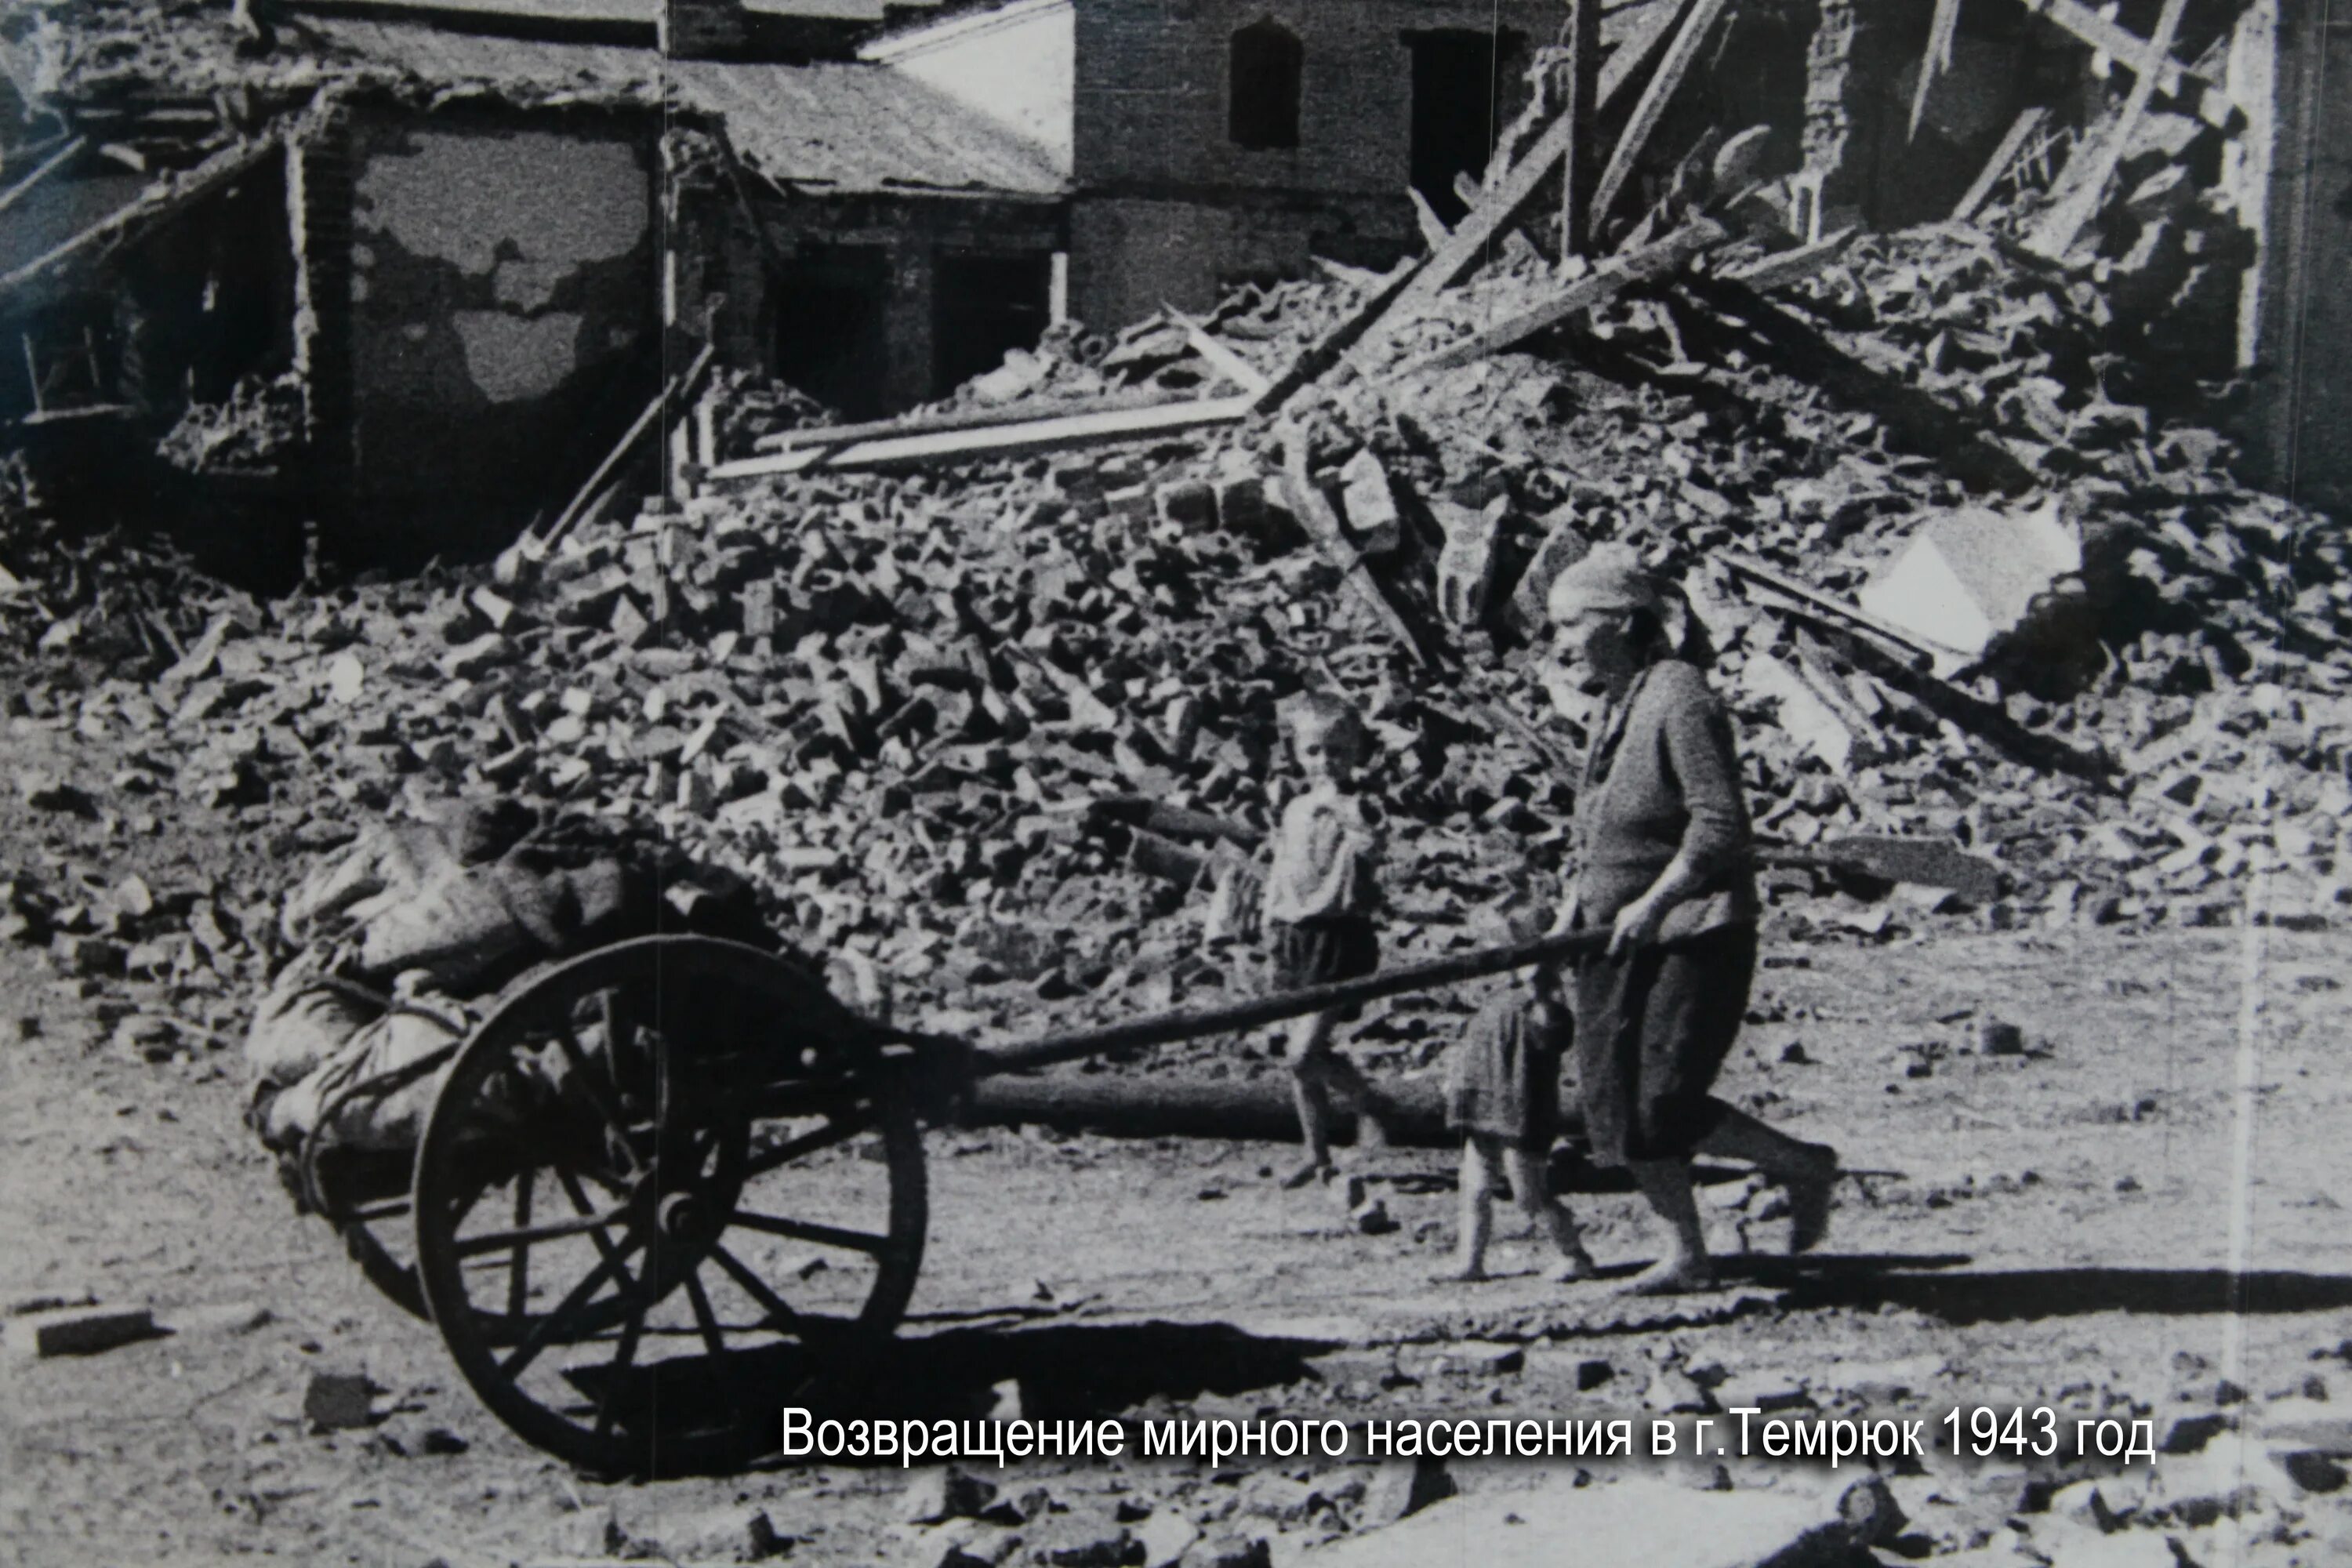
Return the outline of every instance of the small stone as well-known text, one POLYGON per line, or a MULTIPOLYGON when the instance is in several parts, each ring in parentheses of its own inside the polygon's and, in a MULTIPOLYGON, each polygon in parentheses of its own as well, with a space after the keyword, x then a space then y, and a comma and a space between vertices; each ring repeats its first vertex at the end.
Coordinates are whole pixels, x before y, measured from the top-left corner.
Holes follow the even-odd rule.
POLYGON ((2335 1458, 2320 1452, 2305 1450, 2276 1455, 2277 1462, 2297 1487, 2306 1493, 2327 1494, 2342 1490, 2349 1478, 2344 1466, 2335 1458))
POLYGON ((977 1518, 996 1498, 998 1488, 951 1465, 923 1469, 911 1480, 901 1500, 900 1517, 909 1523, 929 1524, 953 1518, 977 1518))
POLYGON ((6 1347, 15 1354, 29 1359, 98 1353, 156 1335, 157 1331, 149 1310, 89 1306, 55 1308, 12 1318, 4 1327, 6 1347))
POLYGON ((1576 1369, 1576 1387, 1579 1392, 1591 1392, 1605 1384, 1614 1377, 1615 1370, 1609 1361, 1595 1358, 1583 1360, 1579 1363, 1576 1369))
POLYGON ((1357 1529, 1367 1530, 1386 1526, 1457 1493, 1457 1486, 1441 1459, 1424 1455, 1414 1458, 1391 1458, 1376 1469, 1367 1489, 1357 1529))
POLYGON ((373 1400, 380 1389, 364 1373, 332 1371, 313 1372, 305 1394, 303 1415, 315 1429, 330 1432, 367 1426, 373 1422, 373 1400))
POLYGON ((1269 1542, 1265 1537, 1224 1535, 1206 1543, 1185 1559, 1186 1568, 1272 1568, 1273 1560, 1269 1542))
POLYGON ((1171 1508, 1163 1506, 1139 1523, 1133 1535, 1143 1550, 1142 1568, 1172 1568, 1201 1537, 1197 1527, 1171 1508))

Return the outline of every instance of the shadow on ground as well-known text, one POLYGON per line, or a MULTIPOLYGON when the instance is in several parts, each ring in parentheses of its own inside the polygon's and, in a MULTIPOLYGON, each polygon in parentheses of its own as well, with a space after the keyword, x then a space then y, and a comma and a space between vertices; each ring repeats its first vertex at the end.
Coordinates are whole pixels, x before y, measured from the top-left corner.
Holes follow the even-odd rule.
POLYGON ((1848 1256, 1786 1259, 1747 1258, 1724 1260, 1724 1273, 1782 1291, 1784 1309, 1900 1307, 1914 1310, 1952 1325, 2035 1321, 2112 1312, 2172 1316, 2209 1315, 2237 1311, 2259 1315, 2284 1315, 2352 1309, 2352 1278, 2274 1270, 2233 1277, 2224 1269, 2092 1268, 1973 1272, 1965 1270, 1966 1258, 1848 1256))

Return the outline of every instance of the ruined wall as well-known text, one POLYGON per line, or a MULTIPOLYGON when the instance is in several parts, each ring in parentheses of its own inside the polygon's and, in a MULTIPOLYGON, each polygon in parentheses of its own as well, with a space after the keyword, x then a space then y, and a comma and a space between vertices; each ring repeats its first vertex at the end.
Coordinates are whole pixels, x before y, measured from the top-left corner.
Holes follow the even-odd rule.
POLYGON ((650 125, 611 117, 422 115, 388 110, 359 116, 351 132, 351 428, 359 500, 378 531, 452 531, 472 517, 521 522, 513 510, 544 500, 551 475, 571 471, 630 389, 614 385, 650 346, 658 318, 657 239, 650 125))
POLYGON ((1309 204, 1231 204, 1105 196, 1075 201, 1070 218, 1069 314, 1096 331, 1112 331, 1167 305, 1195 312, 1213 305, 1224 288, 1239 282, 1302 274, 1316 256, 1368 265, 1382 264, 1421 241, 1410 216, 1398 214, 1399 203, 1385 198, 1360 197, 1309 204))
MULTIPOLYGON (((1077 7, 1074 172, 1086 188, 1166 195, 1190 188, 1246 188, 1385 195, 1402 201, 1409 170, 1412 61, 1404 34, 1442 30, 1516 32, 1534 45, 1554 42, 1566 9, 1555 0, 1100 0, 1077 7), (1228 139, 1230 42, 1236 29, 1270 18, 1304 45, 1297 148, 1244 151, 1228 139)), ((1524 101, 1524 84, 1513 74, 1497 121, 1506 123, 1524 101)))
POLYGON ((2339 85, 2352 78, 2352 18, 2330 21, 2305 6, 2284 6, 2277 14, 2273 103, 2256 103, 2253 112, 2271 121, 2263 238, 2252 334, 2257 374, 2249 454, 2264 480, 2305 502, 2343 514, 2352 510, 2352 361, 2343 351, 2352 341, 2352 297, 2343 281, 2352 271, 2352 98, 2339 85))
MULTIPOLYGON (((1555 42, 1566 15, 1558 0, 1105 0, 1076 7, 1073 173, 1081 194, 1072 214, 1070 311, 1096 330, 1117 329, 1166 301, 1196 308, 1213 300, 1222 278, 1306 271, 1313 255, 1381 265, 1420 241, 1410 205, 1413 62, 1407 35, 1441 31, 1514 33, 1529 48, 1555 42), (1230 139, 1230 64, 1235 30, 1271 20, 1301 43, 1297 146, 1245 150, 1230 139)), ((1524 106, 1524 53, 1505 58, 1503 100, 1492 111, 1499 126, 1524 106)))
POLYGON ((760 344, 760 358, 744 363, 792 377, 778 361, 778 347, 804 340, 811 312, 835 318, 822 324, 855 363, 838 367, 855 386, 803 388, 858 416, 900 410, 940 395, 938 285, 942 257, 1048 258, 1070 246, 1062 203, 1056 201, 938 196, 844 195, 764 203, 759 216, 765 265, 755 285, 748 262, 737 274, 724 317, 741 341, 760 344))

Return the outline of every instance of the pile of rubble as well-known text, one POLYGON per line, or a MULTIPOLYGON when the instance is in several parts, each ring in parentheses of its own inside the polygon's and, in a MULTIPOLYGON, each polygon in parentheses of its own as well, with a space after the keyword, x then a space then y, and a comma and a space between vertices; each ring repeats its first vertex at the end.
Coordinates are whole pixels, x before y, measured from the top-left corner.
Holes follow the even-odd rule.
MULTIPOLYGON (((2008 895, 1969 912, 1946 889, 1781 900, 1790 924, 1892 936, 1937 916, 1990 922, 2327 921, 2347 899, 2336 864, 2351 722, 2341 543, 2293 507, 2235 484, 2221 437, 2141 404, 2104 342, 2097 290, 1961 225, 1791 247, 1732 237, 1695 175, 1602 260, 1555 263, 1518 234, 1459 289, 1351 271, 1236 290, 1201 321, 1167 314, 1103 342, 1069 328, 887 431, 935 438, 886 473, 835 460, 878 427, 811 436, 824 411, 795 395, 722 377, 702 404, 710 481, 689 501, 527 537, 489 568, 258 602, 193 591, 169 561, 97 567, 18 516, 0 547, 36 674, 11 697, 16 719, 127 747, 119 790, 170 789, 314 848, 408 799, 475 789, 646 821, 758 881, 793 936, 842 959, 868 1006, 904 997, 951 1026, 1122 1013, 1256 979, 1231 947, 1198 941, 1212 884, 1272 818, 1285 787, 1276 706, 1308 686, 1344 692, 1369 716, 1381 752, 1370 783, 1395 814, 1390 951, 1402 957, 1485 938, 1476 910, 1559 870, 1581 700, 1551 689, 1535 646, 1549 577, 1599 541, 1627 542, 1684 588, 1683 632, 1738 710, 1760 827, 1788 846, 1884 832, 1965 845, 2004 868, 2008 895), (1109 423, 1009 457, 991 432, 1076 413, 1109 423), (1111 797, 1157 802, 1161 816, 1104 821, 1111 797)), ((80 935, 49 906, 17 889, 19 936, 80 935)), ((1407 1002, 1374 1027, 1411 1045, 1425 1031, 1407 1002)), ((1467 256, 1477 215, 1439 253, 1467 256)))

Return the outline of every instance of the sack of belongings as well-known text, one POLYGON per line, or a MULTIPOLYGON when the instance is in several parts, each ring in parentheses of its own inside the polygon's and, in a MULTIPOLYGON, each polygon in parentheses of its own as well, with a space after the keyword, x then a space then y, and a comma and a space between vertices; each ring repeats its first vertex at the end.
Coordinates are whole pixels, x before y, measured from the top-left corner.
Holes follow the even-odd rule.
POLYGON ((400 1150, 416 1142, 447 1063, 434 1058, 467 1037, 503 986, 538 963, 631 937, 669 931, 719 936, 775 951, 781 945, 759 916, 749 886, 727 873, 688 862, 656 837, 601 820, 565 818, 544 823, 526 806, 506 802, 454 804, 429 821, 384 824, 308 876, 286 899, 280 928, 298 951, 260 1003, 244 1050, 253 1087, 248 1118, 272 1149, 294 1151, 331 1115, 325 1136, 339 1147, 400 1150), (431 1070, 387 1078, 422 1062, 431 1070))

